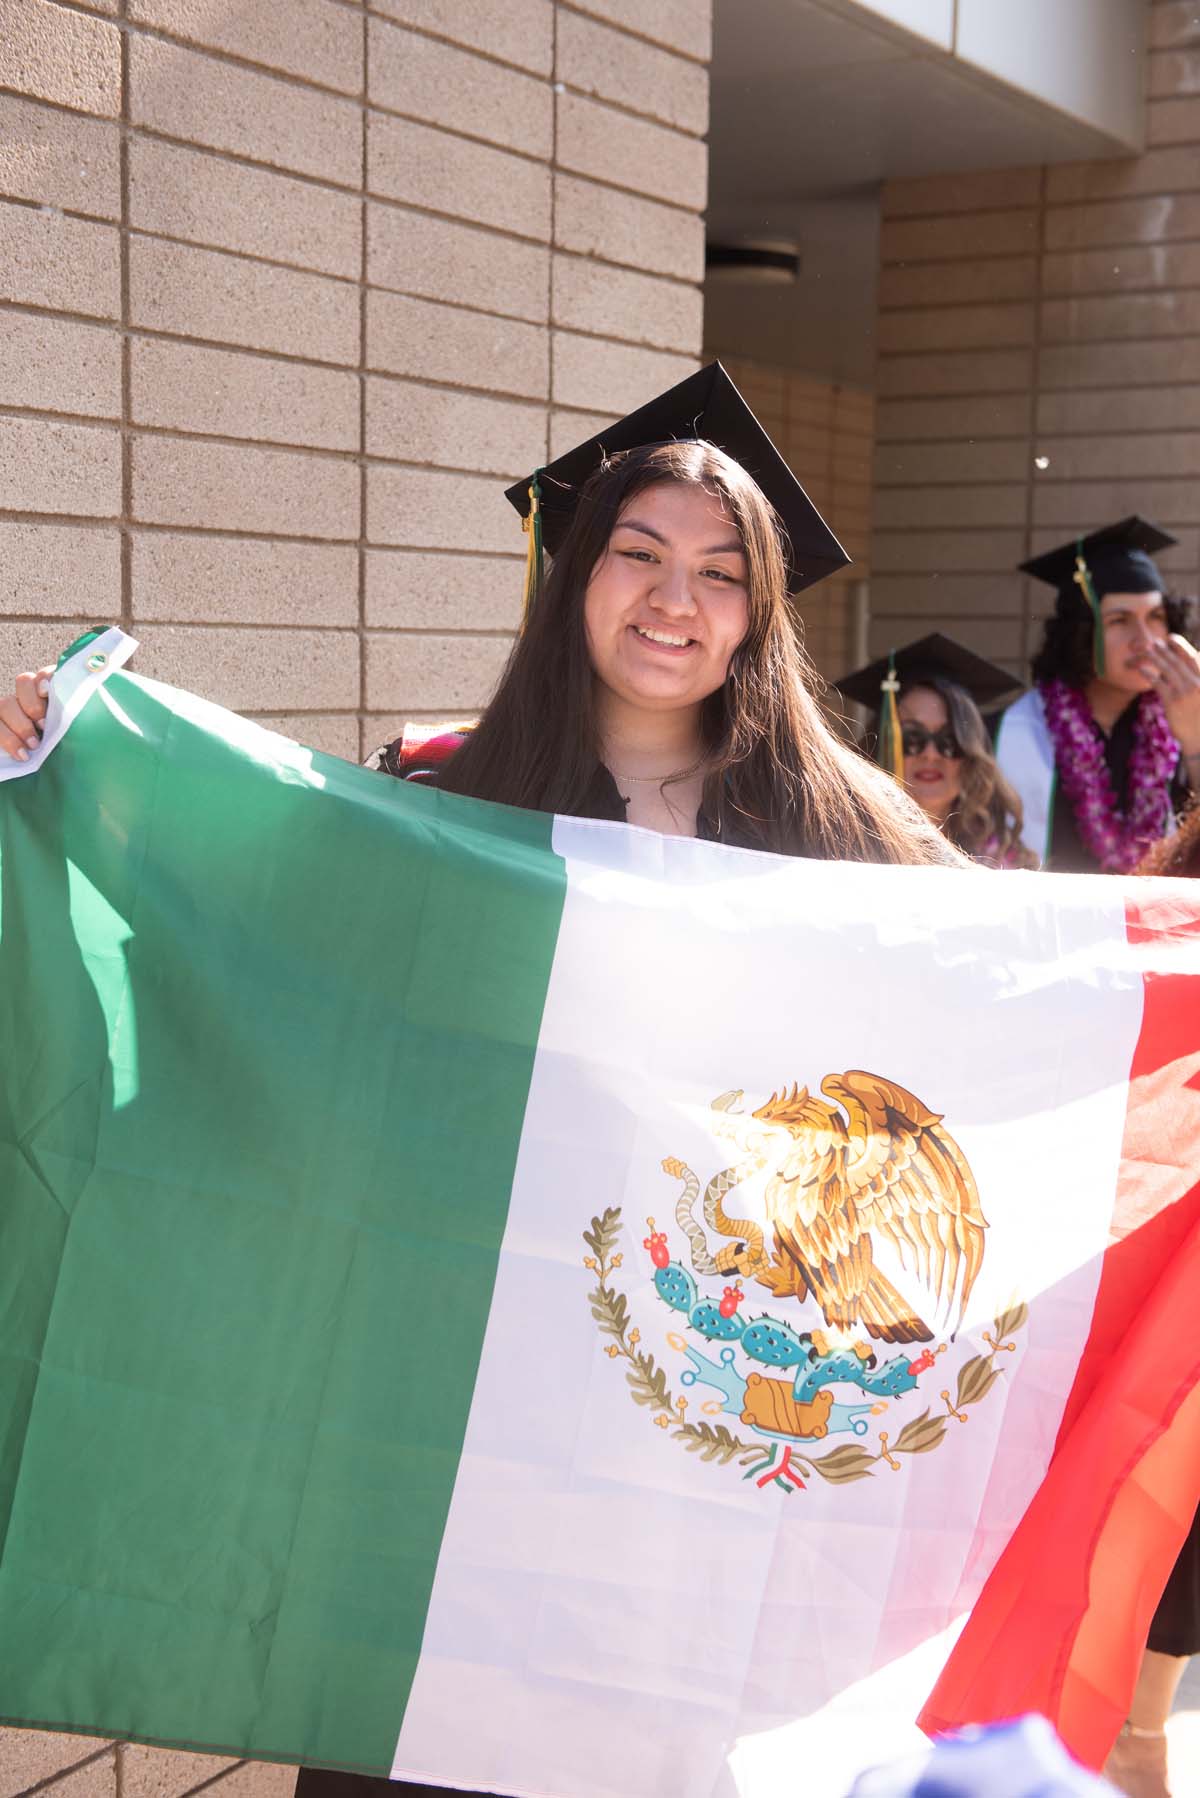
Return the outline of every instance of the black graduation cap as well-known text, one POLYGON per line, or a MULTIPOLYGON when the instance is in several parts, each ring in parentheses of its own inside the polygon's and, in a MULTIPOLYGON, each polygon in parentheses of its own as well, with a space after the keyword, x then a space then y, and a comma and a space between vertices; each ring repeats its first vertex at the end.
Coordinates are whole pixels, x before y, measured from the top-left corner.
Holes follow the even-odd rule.
POLYGON ((833 683, 843 696, 877 712, 881 707, 881 690, 893 667, 900 687, 941 678, 963 687, 983 711, 1022 684, 1016 677, 944 634, 935 632, 880 658, 833 683))
MULTIPOLYGON (((789 592, 798 592, 848 564, 850 559, 826 524, 719 362, 713 362, 539 471, 542 542, 552 555, 561 544, 574 514, 582 486, 607 455, 644 445, 674 441, 707 440, 724 450, 752 476, 775 509, 785 528, 789 592)), ((506 496, 523 519, 529 517, 531 476, 506 490, 506 496)))
POLYGON ((1123 520, 1080 537, 1065 545, 1020 564, 1020 569, 1056 588, 1056 614, 1067 622, 1082 604, 1091 611, 1093 634, 1093 665, 1098 676, 1106 672, 1105 641, 1100 602, 1107 593, 1164 591, 1162 578, 1152 559, 1154 553, 1178 540, 1135 514, 1123 520))
POLYGON ((1079 557, 1085 562, 1097 602, 1108 593, 1163 591, 1163 580, 1152 558, 1158 551, 1174 545, 1178 539, 1138 516, 1133 516, 1084 535, 1020 564, 1020 570, 1055 588, 1062 600, 1086 600, 1086 594, 1077 578, 1079 557))

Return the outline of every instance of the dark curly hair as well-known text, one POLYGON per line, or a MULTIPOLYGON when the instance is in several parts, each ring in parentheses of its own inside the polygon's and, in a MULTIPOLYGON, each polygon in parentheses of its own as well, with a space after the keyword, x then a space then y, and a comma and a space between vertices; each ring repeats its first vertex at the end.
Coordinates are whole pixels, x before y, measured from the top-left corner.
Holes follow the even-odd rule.
MULTIPOLYGON (((1057 611, 1046 620, 1042 642, 1031 663, 1032 679, 1038 684, 1059 679, 1072 688, 1083 689, 1094 676, 1094 624, 1091 611, 1081 602, 1071 607, 1069 616, 1065 618, 1057 611)), ((1194 640, 1197 607, 1194 600, 1163 594, 1168 630, 1194 640)))

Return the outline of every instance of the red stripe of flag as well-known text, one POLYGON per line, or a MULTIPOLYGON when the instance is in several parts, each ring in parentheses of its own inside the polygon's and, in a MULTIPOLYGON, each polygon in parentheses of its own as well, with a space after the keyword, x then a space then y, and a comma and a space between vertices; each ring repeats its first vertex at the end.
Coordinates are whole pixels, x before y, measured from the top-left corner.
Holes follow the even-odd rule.
POLYGON ((1132 889, 1126 911, 1127 940, 1146 949, 1142 1025, 1132 1061, 1116 1203, 1090 1330, 1046 1477, 993 1570, 919 1720, 928 1734, 1037 1710, 1051 1719, 1074 1754, 1088 1765, 1101 1766, 1127 1712, 1149 1623, 1200 1498, 1200 923, 1194 891, 1158 882, 1132 889))

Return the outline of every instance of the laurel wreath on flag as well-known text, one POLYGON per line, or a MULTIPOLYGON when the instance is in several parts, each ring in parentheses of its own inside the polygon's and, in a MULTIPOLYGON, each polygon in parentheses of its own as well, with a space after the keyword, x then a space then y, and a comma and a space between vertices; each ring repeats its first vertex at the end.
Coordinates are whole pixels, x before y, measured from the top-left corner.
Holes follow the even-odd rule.
MULTIPOLYGON (((705 1461, 725 1465, 736 1460, 750 1478, 772 1462, 776 1450, 764 1443, 745 1440, 723 1425, 687 1419, 688 1400, 672 1393, 665 1370, 642 1345, 639 1329, 631 1323, 627 1297, 611 1280, 620 1265, 621 1208, 613 1207, 594 1217, 582 1237, 590 1252, 583 1265, 596 1275, 596 1284, 588 1295, 591 1312, 601 1334, 608 1337, 607 1356, 626 1362, 626 1378, 634 1402, 652 1412, 654 1423, 705 1461)), ((941 1392, 945 1414, 928 1409, 905 1423, 894 1438, 880 1430, 876 1453, 859 1443, 847 1443, 817 1457, 790 1448, 791 1467, 835 1485, 873 1477, 873 1469, 882 1462, 899 1472, 902 1457, 931 1452, 942 1443, 950 1421, 968 1422, 968 1408, 982 1403, 1004 1371, 997 1357, 1015 1351, 1014 1337, 1027 1321, 1028 1307, 1016 1301, 995 1318, 991 1331, 983 1332, 989 1352, 973 1356, 959 1368, 953 1400, 948 1388, 941 1392)))

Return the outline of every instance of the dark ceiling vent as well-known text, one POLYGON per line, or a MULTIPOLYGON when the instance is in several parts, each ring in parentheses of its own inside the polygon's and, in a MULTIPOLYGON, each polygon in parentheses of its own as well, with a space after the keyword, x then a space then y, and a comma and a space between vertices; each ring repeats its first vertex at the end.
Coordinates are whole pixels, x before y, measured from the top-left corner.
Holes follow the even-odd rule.
POLYGON ((706 248, 706 271, 710 279, 760 284, 785 285, 796 283, 801 272, 802 260, 799 246, 790 242, 776 240, 734 244, 707 243, 706 248))

